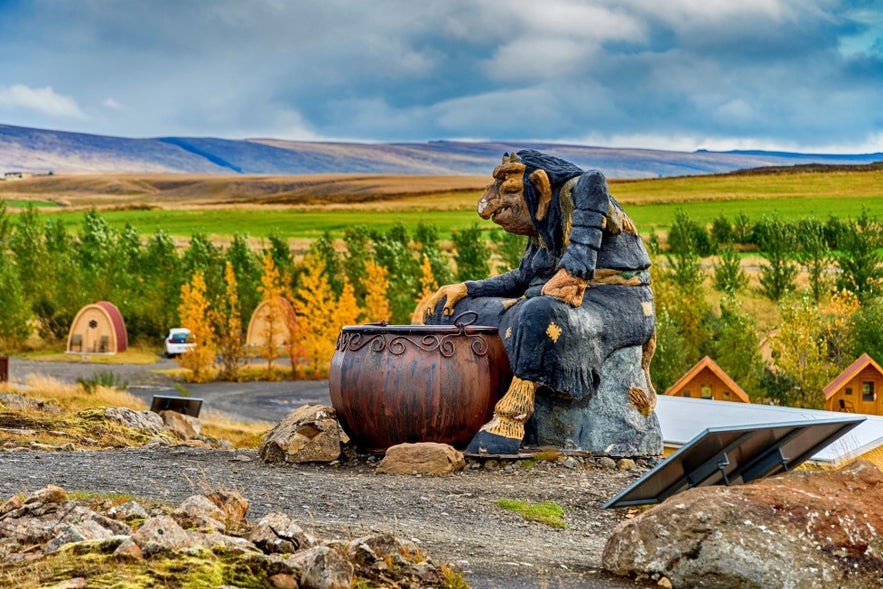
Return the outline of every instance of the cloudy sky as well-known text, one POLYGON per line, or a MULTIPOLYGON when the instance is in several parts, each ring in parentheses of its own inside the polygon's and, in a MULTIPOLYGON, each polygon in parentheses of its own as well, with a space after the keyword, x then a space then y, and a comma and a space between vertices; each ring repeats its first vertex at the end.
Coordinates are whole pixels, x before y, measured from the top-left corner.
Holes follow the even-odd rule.
POLYGON ((301 140, 416 141, 443 139, 538 140, 597 145, 673 149, 779 149, 822 152, 883 152, 883 1, 875 0, 150 0, 0 0, 0 123, 130 137, 182 136, 271 137, 301 140))

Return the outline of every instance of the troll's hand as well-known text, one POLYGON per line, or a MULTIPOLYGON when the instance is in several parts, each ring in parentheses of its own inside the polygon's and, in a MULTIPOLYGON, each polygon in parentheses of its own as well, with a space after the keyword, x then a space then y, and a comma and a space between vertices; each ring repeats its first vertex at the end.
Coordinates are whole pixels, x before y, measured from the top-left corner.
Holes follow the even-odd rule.
POLYGON ((443 308, 443 314, 448 317, 453 313, 455 304, 468 295, 465 283, 458 284, 446 285, 438 289, 426 302, 426 307, 425 311, 426 317, 432 316, 436 307, 443 297, 447 299, 443 308))
POLYGON ((562 267, 544 286, 540 294, 554 297, 576 308, 582 304, 583 297, 588 284, 588 280, 574 276, 562 267))

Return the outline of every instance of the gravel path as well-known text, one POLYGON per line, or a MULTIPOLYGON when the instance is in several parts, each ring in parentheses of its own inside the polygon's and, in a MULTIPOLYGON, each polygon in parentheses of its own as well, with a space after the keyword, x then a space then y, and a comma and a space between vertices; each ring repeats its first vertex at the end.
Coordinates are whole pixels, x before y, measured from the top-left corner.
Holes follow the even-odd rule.
MULTIPOLYGON (((474 589, 634 588, 656 586, 608 576, 600 571, 601 552, 610 530, 626 515, 623 510, 602 510, 602 504, 636 479, 644 470, 623 472, 541 462, 530 468, 473 462, 467 470, 443 477, 380 475, 375 473, 376 459, 363 457, 336 465, 267 465, 252 451, 229 451, 161 446, 150 448, 97 452, 0 451, 0 500, 53 483, 70 490, 128 494, 176 503, 197 491, 222 488, 237 490, 250 501, 249 520, 255 521, 270 511, 283 511, 324 537, 354 537, 370 530, 384 530, 419 542, 435 559, 460 565, 474 589), (566 530, 527 521, 495 505, 502 498, 539 502, 551 500, 565 508, 566 530)), ((23 379, 28 372, 40 372, 70 383, 90 371, 113 370, 132 385, 134 393, 171 386, 171 381, 153 372, 158 366, 125 366, 32 362, 11 358, 10 380, 23 379)), ((257 408, 250 417, 278 422, 291 408, 289 396, 281 400, 265 390, 266 402, 254 403, 254 391, 217 393, 205 390, 206 403, 223 397, 228 408, 257 408)), ((257 383, 260 387, 284 386, 304 387, 312 397, 327 399, 327 385, 320 383, 257 383)))
POLYGON ((600 508, 604 501, 635 479, 636 473, 564 468, 561 464, 540 463, 531 468, 498 469, 472 469, 443 477, 378 475, 367 459, 338 465, 268 465, 259 460, 255 451, 218 451, 179 446, 96 452, 56 452, 14 451, 0 452, 0 498, 33 491, 51 483, 72 490, 127 494, 176 503, 195 492, 221 488, 238 490, 250 501, 249 520, 255 521, 272 510, 285 512, 322 537, 350 538, 377 529, 419 542, 435 559, 460 565, 474 589, 616 588, 648 586, 608 576, 599 571, 600 556, 607 534, 625 514, 600 508), (556 502, 566 509, 566 530, 526 521, 494 504, 498 498, 556 502))

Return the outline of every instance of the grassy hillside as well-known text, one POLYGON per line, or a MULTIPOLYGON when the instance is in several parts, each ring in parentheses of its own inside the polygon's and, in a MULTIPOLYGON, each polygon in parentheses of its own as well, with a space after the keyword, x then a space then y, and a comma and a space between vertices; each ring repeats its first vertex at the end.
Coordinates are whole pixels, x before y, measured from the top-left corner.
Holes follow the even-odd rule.
MULTIPOLYGON (((339 236, 345 227, 360 223, 384 229, 398 220, 412 229, 420 221, 436 224, 446 237, 452 230, 478 223, 487 228, 495 227, 477 216, 474 206, 489 176, 313 175, 307 176, 235 176, 156 174, 61 175, 0 182, 0 196, 11 206, 24 206, 28 201, 44 207, 45 213, 73 225, 78 224, 84 210, 95 206, 115 227, 130 223, 145 235, 161 228, 183 239, 197 231, 222 238, 238 232, 261 238, 273 231, 290 238, 312 238, 327 230, 339 236)), ((721 214, 731 219, 743 212, 754 221, 764 214, 776 214, 787 220, 810 215, 856 217, 865 206, 872 214, 883 217, 883 168, 871 166, 854 169, 770 171, 764 172, 641 180, 611 180, 611 190, 642 230, 668 228, 678 208, 686 208, 693 219, 708 223, 721 214)))

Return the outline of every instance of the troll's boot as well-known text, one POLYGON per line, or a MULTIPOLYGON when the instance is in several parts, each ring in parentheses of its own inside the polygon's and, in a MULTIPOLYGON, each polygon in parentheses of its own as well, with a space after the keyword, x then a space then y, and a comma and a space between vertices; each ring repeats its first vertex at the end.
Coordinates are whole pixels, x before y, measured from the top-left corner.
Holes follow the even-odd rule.
POLYGON ((467 447, 466 452, 474 454, 495 454, 506 455, 517 454, 524 436, 524 424, 534 411, 535 394, 537 387, 535 383, 514 377, 508 390, 496 405, 492 420, 483 425, 467 447))

